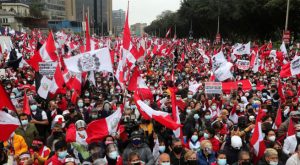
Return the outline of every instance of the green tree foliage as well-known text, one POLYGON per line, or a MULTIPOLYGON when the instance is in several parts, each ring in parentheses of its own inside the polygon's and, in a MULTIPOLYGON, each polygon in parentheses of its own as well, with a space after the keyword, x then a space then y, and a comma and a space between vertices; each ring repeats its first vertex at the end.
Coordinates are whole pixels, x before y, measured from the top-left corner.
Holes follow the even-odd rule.
MULTIPOLYGON (((251 39, 254 40, 260 39, 261 40, 280 40, 282 36, 282 31, 284 28, 285 22, 286 6, 287 0, 182 0, 180 9, 175 13, 168 11, 162 14, 147 27, 144 30, 151 35, 155 35, 159 36, 159 31, 161 37, 165 35, 165 33, 169 27, 174 28, 176 26, 178 37, 187 37, 192 21, 192 28, 194 33, 194 37, 205 37, 213 39, 215 37, 217 30, 217 19, 220 14, 220 32, 223 38, 236 39, 243 41, 251 39)), ((290 0, 290 8, 289 29, 295 38, 297 38, 300 28, 300 0, 290 0)))
POLYGON ((42 15, 42 10, 43 12, 44 7, 40 0, 31 0, 30 9, 30 15, 37 18, 43 18, 46 17, 42 15))

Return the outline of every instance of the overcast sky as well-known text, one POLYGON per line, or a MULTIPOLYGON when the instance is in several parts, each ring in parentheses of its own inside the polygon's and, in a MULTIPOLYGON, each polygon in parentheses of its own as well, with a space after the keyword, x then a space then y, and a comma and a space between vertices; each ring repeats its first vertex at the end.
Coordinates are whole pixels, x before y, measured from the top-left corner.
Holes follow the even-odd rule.
MULTIPOLYGON (((176 11, 179 9, 181 0, 130 0, 129 4, 129 24, 131 25, 137 23, 145 23, 150 24, 156 17, 158 15, 163 11, 167 10, 176 11)), ((113 10, 122 9, 126 11, 127 9, 127 5, 128 1, 126 0, 113 0, 113 10)))

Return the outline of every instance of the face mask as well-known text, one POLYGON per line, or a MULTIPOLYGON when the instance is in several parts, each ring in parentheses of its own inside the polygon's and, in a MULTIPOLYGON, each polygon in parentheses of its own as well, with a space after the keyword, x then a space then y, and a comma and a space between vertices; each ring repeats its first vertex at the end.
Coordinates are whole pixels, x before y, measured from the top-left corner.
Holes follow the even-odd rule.
POLYGON ((165 152, 166 146, 159 146, 159 150, 161 153, 165 152))
POLYGON ((117 151, 112 151, 114 152, 110 152, 108 155, 110 159, 115 159, 113 160, 117 159, 117 158, 119 155, 117 151))
POLYGON ((193 135, 191 138, 192 141, 195 142, 198 140, 198 136, 197 135, 193 135))
POLYGON ((37 107, 37 105, 31 105, 30 107, 32 111, 36 111, 37 107))
POLYGON ((161 163, 161 165, 170 165, 170 162, 163 162, 165 163, 161 163))
POLYGON ((81 107, 79 108, 83 107, 83 103, 82 102, 78 102, 78 107, 81 107))
POLYGON ((92 115, 92 117, 91 115, 92 119, 97 119, 98 117, 98 115, 92 115))
POLYGON ((191 109, 187 109, 186 112, 188 114, 192 113, 191 112, 191 109))
POLYGON ((176 154, 180 154, 182 151, 182 147, 174 147, 173 150, 176 154))
POLYGON ((194 114, 194 116, 193 116, 195 120, 198 120, 199 119, 199 115, 198 114, 194 114))
POLYGON ((9 97, 12 99, 15 99, 15 96, 13 95, 9 97))
POLYGON ((132 145, 133 143, 136 147, 137 146, 141 144, 141 140, 139 139, 134 139, 133 141, 132 139, 132 145))
POLYGON ((270 161, 271 162, 268 164, 272 165, 277 165, 279 163, 277 162, 270 161))
POLYGON ((252 90, 256 91, 256 87, 252 87, 252 90))
POLYGON ((206 115, 203 117, 207 120, 210 120, 211 119, 211 115, 206 115))
POLYGON ((209 134, 205 133, 203 134, 205 135, 203 135, 205 139, 208 139, 209 138, 209 134))
POLYGON ((29 125, 28 124, 28 120, 22 120, 21 122, 23 126, 29 125))
POLYGON ((270 136, 268 139, 273 142, 275 141, 276 137, 277 136, 270 136))
POLYGON ((188 98, 191 99, 192 99, 193 95, 188 95, 188 98))
POLYGON ((227 164, 227 160, 225 159, 218 159, 217 164, 220 165, 226 165, 227 164))
POLYGON ((213 110, 216 110, 216 106, 211 106, 212 111, 213 110))
POLYGON ((61 151, 63 152, 58 152, 58 157, 61 159, 63 159, 68 155, 67 151, 61 151))
POLYGON ((85 93, 85 96, 88 97, 89 97, 89 93, 85 93))
POLYGON ((197 165, 197 160, 188 160, 187 163, 189 165, 197 165))
POLYGON ((250 162, 242 162, 241 165, 250 165, 250 162))

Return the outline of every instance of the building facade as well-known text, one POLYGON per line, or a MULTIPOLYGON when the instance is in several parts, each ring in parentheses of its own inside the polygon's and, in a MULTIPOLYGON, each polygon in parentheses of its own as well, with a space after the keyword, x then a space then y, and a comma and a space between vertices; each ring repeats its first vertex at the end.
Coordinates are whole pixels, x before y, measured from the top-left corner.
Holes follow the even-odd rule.
POLYGON ((50 21, 51 20, 65 20, 66 18, 65 1, 63 0, 41 0, 42 6, 43 4, 43 9, 42 14, 48 17, 50 21))
POLYGON ((134 35, 139 36, 143 36, 145 32, 144 33, 144 28, 148 25, 145 23, 137 23, 133 25, 131 25, 131 34, 134 35))
POLYGON ((118 10, 114 10, 112 13, 112 20, 113 34, 116 36, 120 36, 121 32, 122 33, 125 21, 125 19, 126 15, 124 10, 120 9, 118 10))

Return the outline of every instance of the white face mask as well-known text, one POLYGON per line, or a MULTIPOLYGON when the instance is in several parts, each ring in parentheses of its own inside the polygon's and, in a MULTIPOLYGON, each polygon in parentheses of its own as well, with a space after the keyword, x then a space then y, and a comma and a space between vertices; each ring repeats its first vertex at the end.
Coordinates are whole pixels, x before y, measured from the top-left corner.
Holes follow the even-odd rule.
POLYGON ((161 163, 161 165, 170 165, 170 162, 163 162, 165 163, 161 163))
POLYGON ((273 142, 276 140, 276 136, 272 136, 268 137, 269 140, 273 142))

